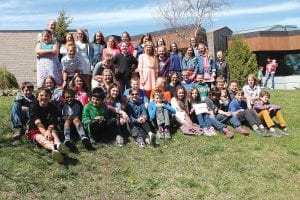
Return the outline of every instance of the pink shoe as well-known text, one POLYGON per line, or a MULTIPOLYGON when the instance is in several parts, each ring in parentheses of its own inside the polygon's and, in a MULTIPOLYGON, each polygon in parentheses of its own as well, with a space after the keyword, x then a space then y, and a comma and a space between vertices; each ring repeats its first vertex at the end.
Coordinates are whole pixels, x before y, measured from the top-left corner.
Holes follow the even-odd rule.
POLYGON ((232 132, 226 128, 223 128, 223 132, 225 136, 229 139, 232 139, 234 137, 232 132))
POLYGON ((239 132, 241 134, 247 136, 249 136, 249 132, 241 126, 238 127, 234 129, 239 132))
POLYGON ((215 127, 211 127, 210 126, 209 131, 211 134, 212 135, 214 136, 218 134, 216 132, 214 128, 215 127))

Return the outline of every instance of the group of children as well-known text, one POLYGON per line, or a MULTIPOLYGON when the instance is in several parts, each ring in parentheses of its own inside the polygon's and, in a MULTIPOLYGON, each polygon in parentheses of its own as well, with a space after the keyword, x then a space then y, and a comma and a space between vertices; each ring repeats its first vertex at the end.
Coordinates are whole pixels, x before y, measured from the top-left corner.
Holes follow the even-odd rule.
POLYGON ((74 134, 78 136, 84 146, 89 150, 93 148, 94 142, 115 140, 117 146, 123 146, 130 135, 134 138, 139 147, 143 148, 147 145, 158 145, 160 140, 171 138, 171 128, 178 127, 186 135, 198 135, 213 136, 217 134, 216 129, 221 132, 228 138, 234 138, 231 130, 227 128, 228 124, 232 125, 235 131, 247 136, 251 133, 241 125, 246 124, 256 133, 263 136, 273 135, 280 138, 282 134, 288 135, 288 130, 279 107, 269 102, 270 94, 266 91, 260 91, 256 84, 256 78, 252 75, 248 76, 247 83, 242 90, 238 88, 237 81, 232 80, 228 84, 228 88, 224 88, 225 78, 221 76, 216 79, 216 86, 210 89, 207 84, 203 82, 203 74, 197 74, 193 87, 185 87, 184 75, 186 71, 182 71, 183 77, 181 82, 179 75, 175 72, 172 76, 179 76, 173 95, 167 88, 172 83, 167 81, 165 77, 158 77, 156 87, 152 90, 150 99, 139 86, 139 81, 137 77, 131 79, 130 83, 131 87, 122 93, 118 84, 112 82, 107 91, 100 87, 94 88, 89 95, 87 104, 83 106, 76 95, 76 91, 70 88, 65 88, 61 93, 61 100, 52 99, 53 90, 43 87, 39 89, 35 98, 32 93, 33 85, 27 81, 22 84, 22 93, 18 94, 12 108, 11 119, 15 128, 19 128, 19 133, 14 135, 14 139, 19 138, 26 133, 27 137, 33 142, 38 144, 52 152, 53 159, 60 163, 64 162, 63 157, 68 155, 70 150, 74 151, 77 146, 73 143, 74 134), (274 116, 277 118, 279 125, 282 130, 281 133, 275 129, 274 116))
POLYGON ((158 39, 155 47, 150 34, 146 34, 142 36, 140 44, 134 47, 127 32, 122 33, 122 41, 118 46, 114 38, 110 36, 106 47, 101 31, 95 34, 93 43, 89 44, 84 31, 78 29, 76 43, 72 42, 72 35, 67 34, 65 38, 67 42, 60 47, 60 51, 65 54, 60 61, 62 68, 55 67, 58 61, 54 55, 58 54, 58 44, 51 39, 51 32, 44 30, 42 34, 42 41, 37 44, 36 51, 38 58, 38 91, 36 97, 32 94, 33 85, 27 81, 22 84, 22 94, 18 94, 12 108, 11 118, 14 126, 20 131, 12 136, 16 140, 26 133, 29 139, 47 149, 52 151, 53 159, 62 164, 64 156, 68 156, 70 150, 75 152, 77 148, 74 142, 78 137, 87 150, 95 148, 93 144, 102 141, 115 141, 117 146, 123 147, 130 135, 134 138, 139 147, 143 148, 147 145, 158 145, 160 141, 170 139, 173 128, 179 128, 184 134, 193 135, 215 136, 217 131, 221 132, 228 138, 233 138, 233 132, 226 126, 231 125, 235 131, 247 136, 251 133, 241 125, 246 124, 263 137, 273 135, 281 138, 281 133, 276 130, 272 117, 276 115, 283 134, 288 134, 287 126, 280 111, 280 107, 269 103, 270 94, 265 91, 261 91, 256 79, 252 74, 248 76, 246 85, 240 90, 236 80, 229 81, 228 68, 222 51, 218 51, 216 63, 209 55, 205 43, 195 44, 195 38, 191 38, 191 45, 184 56, 179 52, 175 42, 171 43, 168 54, 163 38, 158 39))

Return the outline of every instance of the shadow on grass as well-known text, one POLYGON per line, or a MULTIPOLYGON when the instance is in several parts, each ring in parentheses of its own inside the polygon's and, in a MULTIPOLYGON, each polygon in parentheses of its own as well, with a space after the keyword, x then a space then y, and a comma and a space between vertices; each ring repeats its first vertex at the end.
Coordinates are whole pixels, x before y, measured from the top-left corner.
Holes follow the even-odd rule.
POLYGON ((71 165, 72 166, 74 166, 80 163, 80 161, 78 159, 70 157, 64 157, 64 161, 63 165, 67 167, 71 165))

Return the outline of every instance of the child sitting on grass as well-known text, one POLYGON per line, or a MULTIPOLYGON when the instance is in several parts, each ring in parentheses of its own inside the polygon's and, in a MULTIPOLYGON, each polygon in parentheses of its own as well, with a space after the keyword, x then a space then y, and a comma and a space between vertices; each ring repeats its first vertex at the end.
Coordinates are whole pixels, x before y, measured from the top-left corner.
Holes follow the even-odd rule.
POLYGON ((266 130, 260 119, 257 116, 257 112, 256 114, 255 110, 248 110, 247 108, 247 104, 244 97, 244 93, 242 89, 239 89, 236 94, 235 99, 234 99, 230 102, 228 111, 237 116, 237 117, 241 122, 246 121, 250 126, 253 130, 254 132, 260 135, 265 137, 270 135, 266 132, 266 130))
POLYGON ((146 110, 148 107, 149 100, 144 90, 140 89, 140 81, 138 77, 133 77, 132 79, 131 77, 130 84, 131 88, 125 90, 123 94, 124 97, 127 97, 124 99, 128 100, 130 98, 130 94, 129 93, 130 89, 133 89, 138 90, 139 94, 139 99, 142 103, 146 104, 145 105, 146 110))
POLYGON ((203 130, 203 134, 206 136, 212 136, 216 135, 216 131, 215 130, 212 126, 212 124, 211 120, 209 116, 208 107, 206 103, 202 101, 201 102, 200 95, 198 89, 194 88, 193 87, 190 91, 188 96, 189 96, 188 100, 189 106, 190 116, 195 116, 197 120, 198 123, 203 130))
POLYGON ((270 133, 277 137, 281 137, 281 134, 275 130, 275 122, 271 119, 275 116, 282 130, 282 134, 289 135, 285 120, 284 119, 281 112, 281 107, 277 105, 273 104, 269 102, 270 97, 270 93, 266 91, 261 91, 259 95, 260 100, 255 102, 254 107, 254 108, 257 112, 260 119, 264 121, 269 129, 270 133))
POLYGON ((13 139, 18 139, 22 137, 25 134, 26 130, 26 125, 29 119, 29 109, 30 105, 34 103, 36 100, 35 96, 32 93, 32 92, 34 88, 33 84, 29 82, 23 82, 21 88, 22 92, 17 94, 17 95, 11 109, 11 120, 14 128, 18 128, 19 130, 18 132, 13 135, 13 139))
POLYGON ((120 135, 120 128, 115 118, 109 118, 109 113, 108 108, 104 101, 106 95, 102 88, 94 88, 91 93, 90 101, 85 107, 84 105, 82 116, 82 121, 85 129, 88 133, 90 137, 91 142, 94 143, 100 141, 106 141, 114 139, 117 135, 120 135))
POLYGON ((176 111, 175 116, 176 119, 180 125, 180 129, 184 134, 189 135, 201 135, 202 133, 199 125, 195 123, 193 123, 189 115, 189 112, 187 102, 187 94, 185 88, 182 86, 180 85, 176 87, 176 90, 174 96, 171 100, 171 104, 172 106, 175 110, 176 111))
POLYGON ((150 100, 151 102, 153 99, 153 94, 157 89, 163 92, 163 99, 167 101, 169 104, 171 101, 171 95, 170 91, 167 90, 166 85, 166 78, 164 77, 158 77, 156 81, 156 89, 155 89, 151 91, 150 100))
POLYGON ((151 131, 148 121, 147 112, 144 103, 142 103, 139 99, 139 90, 131 88, 129 91, 130 98, 127 104, 125 109, 129 117, 131 122, 129 126, 130 126, 130 130, 132 135, 136 140, 137 143, 140 148, 144 148, 145 144, 144 140, 146 139, 146 135, 148 134, 147 140, 146 140, 148 144, 152 144, 155 139, 155 135, 151 131))
POLYGON ((230 112, 227 112, 223 110, 219 102, 220 98, 220 91, 217 87, 213 87, 210 91, 209 94, 209 98, 207 98, 205 99, 205 103, 207 103, 211 121, 213 126, 218 130, 224 134, 228 139, 232 139, 234 136, 233 134, 227 127, 223 122, 227 121, 228 120, 235 126, 240 126, 240 124, 238 120, 232 116, 230 112), (238 125, 235 124, 238 123, 238 125))
POLYGON ((170 120, 169 118, 170 114, 175 114, 175 110, 164 98, 164 92, 158 89, 153 91, 152 92, 152 99, 154 100, 149 103, 148 111, 149 113, 150 121, 152 121, 156 120, 158 126, 159 136, 160 139, 169 139, 171 138, 170 133, 170 120))
POLYGON ((54 104, 50 102, 51 96, 51 91, 48 89, 42 88, 38 90, 37 97, 37 102, 31 105, 29 113, 30 113, 29 125, 29 129, 26 135, 28 136, 29 140, 40 145, 44 148, 52 151, 52 158, 59 163, 63 163, 63 155, 68 156, 69 152, 69 148, 64 145, 64 144, 60 142, 58 135, 57 126, 58 124, 57 119, 59 115, 57 108, 54 104))
POLYGON ((79 101, 75 99, 75 91, 71 89, 65 89, 63 93, 64 101, 64 103, 62 109, 62 114, 65 120, 64 125, 64 135, 65 139, 64 144, 72 150, 75 150, 75 147, 71 140, 71 124, 75 125, 76 130, 80 137, 82 143, 85 147, 88 150, 92 148, 89 138, 86 136, 85 132, 81 123, 81 119, 83 106, 82 105, 79 101))

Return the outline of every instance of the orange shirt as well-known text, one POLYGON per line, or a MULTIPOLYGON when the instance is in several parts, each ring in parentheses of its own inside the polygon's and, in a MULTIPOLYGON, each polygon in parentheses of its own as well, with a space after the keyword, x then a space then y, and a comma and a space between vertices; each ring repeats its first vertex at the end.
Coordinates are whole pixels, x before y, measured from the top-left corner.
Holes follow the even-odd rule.
MULTIPOLYGON (((171 95, 170 91, 166 90, 162 92, 164 93, 164 99, 169 103, 171 103, 171 95)), ((150 97, 150 101, 154 100, 153 99, 153 94, 155 90, 152 90, 151 93, 150 97)))

